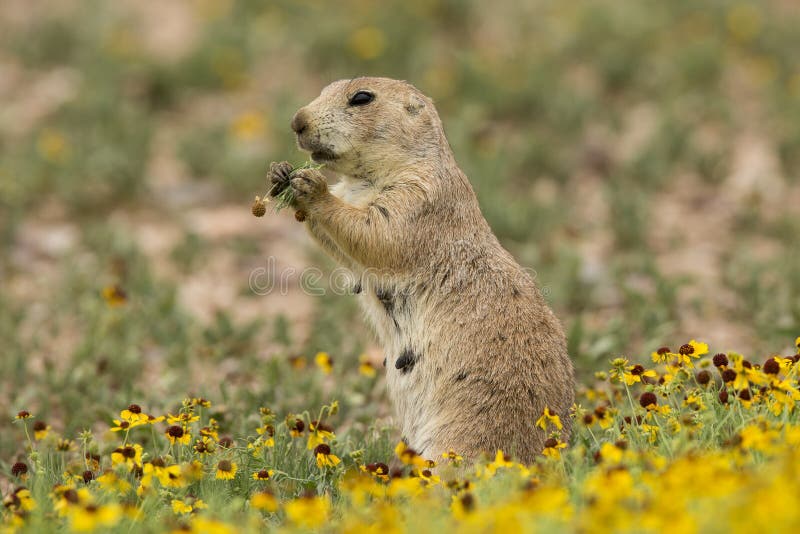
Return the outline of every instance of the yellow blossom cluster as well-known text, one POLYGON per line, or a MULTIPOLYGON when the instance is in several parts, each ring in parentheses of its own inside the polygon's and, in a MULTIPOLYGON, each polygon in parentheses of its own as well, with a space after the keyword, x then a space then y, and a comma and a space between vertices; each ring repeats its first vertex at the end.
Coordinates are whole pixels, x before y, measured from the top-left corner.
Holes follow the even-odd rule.
POLYGON ((569 444, 562 440, 565 423, 547 407, 533 423, 548 434, 540 459, 525 466, 501 450, 474 462, 449 449, 437 458, 425 458, 403 441, 393 445, 382 432, 361 437, 354 431, 333 431, 340 404, 333 402, 312 413, 278 415, 265 406, 259 409, 250 434, 233 438, 224 435, 207 399, 187 398, 175 412, 153 417, 132 403, 108 426, 117 442, 98 439, 86 431, 74 440, 62 437, 28 411, 19 411, 14 421, 23 427, 27 454, 10 463, 10 490, 4 496, 0 532, 50 531, 255 532, 279 526, 286 531, 317 529, 348 532, 481 532, 537 530, 559 532, 741 532, 762 528, 775 532, 792 532, 800 528, 800 509, 792 503, 800 488, 799 354, 774 355, 756 361, 733 352, 710 354, 706 344, 692 340, 673 352, 667 346, 652 353, 653 369, 619 356, 593 383, 583 387, 571 414, 573 434, 569 444))

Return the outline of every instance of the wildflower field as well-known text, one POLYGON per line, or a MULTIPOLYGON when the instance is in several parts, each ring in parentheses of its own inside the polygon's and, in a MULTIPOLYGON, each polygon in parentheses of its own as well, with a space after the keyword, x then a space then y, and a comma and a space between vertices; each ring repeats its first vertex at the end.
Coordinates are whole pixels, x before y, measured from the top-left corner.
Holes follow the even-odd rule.
POLYGON ((800 418, 800 268, 800 8, 794 0, 557 1, 399 0, 371 1, 258 0, 2 0, 0 9, 0 532, 35 532, 462 531, 793 532, 800 529, 800 418), (401 444, 386 395, 381 353, 354 303, 288 210, 251 216, 252 196, 266 192, 265 173, 270 161, 303 162, 288 124, 294 112, 334 79, 376 74, 410 81, 434 99, 456 158, 474 186, 482 210, 500 241, 534 277, 565 328, 579 383, 570 438, 560 434, 564 422, 546 412, 535 422, 551 436, 535 465, 517 465, 511 451, 495 451, 472 465, 455 451, 425 459, 401 444))
MULTIPOLYGON (((652 354, 653 367, 614 358, 608 371, 598 372, 593 387, 584 389, 573 413, 575 432, 569 447, 560 437, 563 422, 546 410, 536 424, 550 433, 540 460, 532 465, 517 464, 508 450, 469 465, 455 450, 436 458, 423 458, 400 442, 395 446, 381 427, 339 430, 341 406, 338 400, 303 413, 277 413, 267 406, 225 419, 208 398, 188 397, 167 414, 146 413, 140 404, 127 405, 101 432, 83 431, 73 438, 53 431, 47 422, 24 410, 16 414, 17 432, 26 437, 27 455, 10 467, 14 487, 4 498, 4 531, 50 532, 62 527, 76 532, 105 531, 241 532, 270 529, 363 532, 523 531, 746 532, 767 526, 770 532, 794 532, 800 525, 800 510, 795 504, 800 485, 800 424, 795 406, 799 400, 800 336, 796 342, 798 354, 775 355, 757 364, 734 352, 709 355, 708 345, 692 340, 674 352, 664 346, 652 354)), ((330 356, 320 352, 311 371, 296 360, 279 362, 274 369, 287 383, 299 385, 298 375, 332 373, 330 356)), ((348 388, 370 390, 376 369, 364 363, 351 371, 348 388)))

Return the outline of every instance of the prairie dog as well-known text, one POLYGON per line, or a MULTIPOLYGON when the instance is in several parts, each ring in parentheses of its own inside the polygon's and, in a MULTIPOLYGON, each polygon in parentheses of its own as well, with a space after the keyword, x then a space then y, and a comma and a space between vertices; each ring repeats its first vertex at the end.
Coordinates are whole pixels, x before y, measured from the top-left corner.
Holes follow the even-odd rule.
POLYGON ((472 187, 455 160, 433 102, 409 83, 383 78, 360 78, 332 82, 314 101, 298 110, 291 123, 299 146, 341 179, 330 189, 322 172, 310 169, 298 170, 289 178, 290 164, 272 163, 270 180, 293 188, 295 208, 305 211, 308 232, 328 254, 354 274, 354 289, 386 355, 387 386, 406 444, 425 457, 435 459, 451 449, 470 459, 500 449, 524 462, 531 462, 541 452, 548 435, 534 424, 547 407, 563 421, 562 440, 568 439, 570 428, 569 410, 574 400, 574 374, 561 326, 530 277, 501 246, 482 215, 472 187))

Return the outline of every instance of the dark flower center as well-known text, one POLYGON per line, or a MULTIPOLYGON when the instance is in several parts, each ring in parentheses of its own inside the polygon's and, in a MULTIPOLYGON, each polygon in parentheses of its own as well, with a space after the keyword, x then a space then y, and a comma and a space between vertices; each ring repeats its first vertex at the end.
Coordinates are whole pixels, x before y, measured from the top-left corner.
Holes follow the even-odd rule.
POLYGON ((11 469, 12 476, 18 477, 27 473, 28 471, 28 466, 22 462, 18 462, 14 464, 11 469))
POLYGON ((713 363, 716 367, 720 367, 727 366, 729 362, 727 357, 726 354, 722 353, 717 353, 713 358, 713 363))
POLYGON ((646 408, 651 405, 657 405, 657 398, 655 394, 651 392, 644 392, 640 397, 639 401, 641 406, 646 408))
POLYGON ((722 378, 725 383, 733 382, 736 378, 737 374, 733 369, 727 369, 722 372, 722 378))
POLYGON ((218 464, 217 468, 221 471, 226 472, 230 472, 232 469, 232 465, 230 461, 226 460, 221 460, 218 464))
POLYGON ((183 429, 179 426, 175 425, 171 425, 173 426, 168 427, 166 432, 170 436, 174 438, 178 438, 182 437, 184 433, 183 429))
POLYGON ((775 375, 779 373, 780 369, 780 365, 775 358, 770 358, 764 363, 763 367, 763 371, 767 374, 771 374, 775 375))

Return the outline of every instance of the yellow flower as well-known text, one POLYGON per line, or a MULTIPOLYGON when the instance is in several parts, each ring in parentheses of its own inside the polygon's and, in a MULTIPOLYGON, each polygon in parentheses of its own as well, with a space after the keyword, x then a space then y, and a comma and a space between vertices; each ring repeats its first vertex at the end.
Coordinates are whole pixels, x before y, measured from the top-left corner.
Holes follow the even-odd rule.
POLYGON ((601 446, 599 452, 601 462, 609 464, 618 464, 622 462, 624 450, 614 444, 605 441, 601 446))
POLYGON ((251 111, 240 114, 232 123, 230 129, 230 133, 234 138, 245 141, 256 139, 262 136, 265 130, 265 125, 266 121, 264 115, 257 111, 251 111))
POLYGON ((133 422, 123 419, 124 420, 113 419, 114 427, 113 425, 110 429, 112 432, 127 431, 133 428, 147 423, 147 420, 133 422))
POLYGON ((423 458, 414 450, 408 447, 405 442, 401 441, 395 446, 395 454, 403 463, 421 468, 427 467, 427 461, 423 458))
POLYGON ((498 450, 495 457, 494 461, 486 465, 484 473, 484 477, 490 477, 494 475, 499 468, 507 468, 514 467, 515 463, 510 460, 510 458, 506 457, 502 450, 498 450))
POLYGON ((115 503, 100 505, 88 504, 69 507, 67 514, 72 530, 79 532, 86 532, 93 531, 99 528, 110 528, 116 525, 122 515, 121 507, 115 503))
POLYGON ((102 295, 109 307, 118 307, 124 305, 128 299, 126 292, 118 285, 111 285, 103 288, 102 295))
POLYGON ((185 427, 189 424, 199 421, 200 417, 189 412, 182 412, 176 415, 169 414, 167 419, 170 424, 180 424, 185 427))
POLYGON ((68 141, 59 131, 48 128, 42 131, 37 140, 37 150, 40 156, 47 161, 53 163, 59 163, 64 161, 68 158, 70 149, 68 141))
POLYGON ((683 402, 683 406, 689 407, 693 409, 698 411, 702 411, 706 409, 706 406, 703 400, 703 396, 695 392, 690 392, 686 397, 683 402))
POLYGON ((158 479, 162 486, 167 487, 180 488, 185 486, 187 482, 183 475, 181 467, 177 464, 168 466, 157 472, 158 479))
POLYGON ((667 363, 671 358, 675 356, 668 347, 663 347, 651 353, 651 358, 654 363, 667 363))
POLYGON ((143 475, 137 493, 141 493, 144 489, 150 488, 153 476, 155 476, 163 487, 179 488, 185 486, 187 482, 182 473, 181 466, 175 464, 167 466, 162 458, 157 458, 143 465, 143 475))
POLYGON ((182 515, 192 513, 193 511, 207 508, 207 505, 201 499, 197 499, 189 502, 177 499, 173 499, 171 502, 173 512, 177 515, 182 515))
POLYGON ((330 446, 324 443, 317 446, 314 450, 314 454, 316 458, 316 462, 319 468, 334 467, 339 464, 341 460, 331 452, 330 446))
POLYGON ((706 354, 709 352, 709 346, 705 343, 699 342, 693 339, 689 343, 693 350, 692 357, 697 358, 706 354))
MULTIPOLYGON (((8 509, 20 513, 24 513, 29 512, 35 509, 37 505, 35 500, 31 496, 30 490, 24 487, 18 487, 11 493, 4 498, 2 502, 3 506, 8 509)), ((15 532, 12 528, 11 532, 15 532)))
POLYGON ((16 420, 22 420, 32 418, 33 416, 31 413, 26 410, 20 410, 15 417, 16 420))
POLYGON ((228 460, 220 460, 217 465, 217 468, 215 478, 223 480, 230 480, 234 479, 237 471, 238 467, 236 463, 228 460))
POLYGON ((303 420, 299 418, 297 418, 293 415, 289 414, 286 420, 286 424, 292 438, 297 438, 301 436, 305 428, 305 424, 303 420))
POLYGON ((364 376, 370 377, 374 377, 376 374, 376 369, 375 367, 366 355, 361 355, 359 359, 359 373, 364 376))
POLYGON ((765 453, 773 452, 772 443, 773 439, 780 437, 776 433, 762 429, 760 425, 756 424, 750 424, 740 431, 741 442, 740 445, 742 449, 750 449, 765 453))
MULTIPOLYGON (((271 439, 274 435, 275 431, 274 426, 270 424, 266 424, 268 425, 263 425, 256 428, 256 432, 261 436, 271 439)), ((274 446, 274 441, 273 444, 267 446, 274 446)))
POLYGON ((795 346, 800 352, 800 337, 797 337, 795 341, 795 346))
POLYGON ((197 406, 205 408, 210 408, 212 405, 211 401, 201 397, 195 397, 191 399, 191 403, 195 406, 197 406))
POLYGON ((309 497, 301 497, 285 504, 285 510, 287 518, 293 523, 299 526, 307 528, 314 528, 319 527, 327 522, 330 509, 330 502, 325 496, 311 496, 309 497))
POLYGON ((318 352, 315 357, 315 362, 318 367, 326 374, 331 374, 332 370, 333 361, 329 354, 325 352, 318 352))
POLYGON ((51 426, 47 424, 43 421, 37 421, 33 424, 34 438, 36 440, 41 440, 45 439, 51 430, 51 426))
POLYGON ((754 5, 747 3, 738 3, 727 12, 726 23, 729 33, 738 41, 744 43, 750 42, 760 33, 763 20, 760 10, 754 5))
MULTIPOLYGON (((629 386, 639 382, 643 382, 642 377, 655 378, 658 374, 653 370, 646 370, 641 364, 629 365, 622 370, 622 375, 621 379, 625 384, 629 386)), ((614 375, 614 371, 612 371, 612 375, 614 375)))
POLYGON ((353 54, 359 58, 365 60, 369 60, 374 59, 382 55, 386 46, 386 39, 383 31, 373 26, 367 26, 359 29, 351 34, 348 41, 348 45, 353 54))
POLYGON ((320 444, 335 439, 335 436, 332 428, 321 422, 313 421, 309 425, 309 438, 307 444, 307 449, 311 450, 320 444))
POLYGON ((557 439, 552 437, 546 440, 544 444, 544 448, 542 454, 547 457, 554 459, 559 459, 561 456, 559 449, 563 449, 567 446, 566 443, 561 442, 557 439))
POLYGON ((292 368, 298 370, 304 369, 307 364, 306 359, 302 356, 293 356, 289 358, 289 362, 292 368))
POLYGON ((190 525, 192 534, 238 534, 241 530, 241 529, 222 522, 221 521, 207 518, 200 515, 196 515, 192 517, 190 525))
POLYGON ((143 448, 138 444, 131 445, 127 445, 119 447, 112 452, 111 457, 113 467, 121 464, 125 464, 132 468, 137 465, 141 465, 143 448))
POLYGON ((201 438, 196 440, 193 449, 197 454, 204 455, 214 453, 217 447, 214 440, 207 436, 202 436, 201 438))
POLYGON ((466 519, 468 515, 474 511, 475 507, 475 499, 472 493, 467 492, 465 493, 452 495, 450 509, 453 516, 458 520, 462 520, 466 519))
POLYGON ((126 480, 122 479, 115 474, 114 471, 107 471, 96 479, 101 488, 107 492, 112 493, 125 494, 129 492, 132 488, 131 484, 126 480))
POLYGON ((147 414, 143 413, 141 407, 136 404, 131 404, 128 408, 121 411, 120 414, 120 418, 124 421, 126 421, 133 424, 134 423, 142 424, 148 422, 148 418, 147 414))
POLYGON ((190 433, 186 430, 180 426, 176 425, 170 425, 165 431, 165 435, 171 444, 179 443, 180 444, 186 445, 190 444, 192 438, 190 433))
POLYGON ((380 462, 376 463, 372 463, 360 466, 360 470, 363 472, 368 473, 372 476, 380 480, 385 481, 389 481, 389 467, 385 463, 380 462))
POLYGON ((57 440, 56 447, 57 450, 63 452, 68 452, 73 451, 77 449, 77 445, 73 440, 67 439, 61 439, 57 440))
POLYGON ((192 506, 183 502, 183 501, 174 498, 171 502, 172 509, 175 514, 187 514, 192 512, 192 506))
POLYGON ((254 508, 269 512, 275 512, 278 508, 278 501, 272 493, 265 491, 261 491, 253 494, 250 500, 250 505, 254 508))
POLYGON ((53 489, 50 495, 54 502, 54 509, 60 517, 66 516, 69 508, 75 505, 82 505, 92 503, 92 496, 88 489, 84 487, 76 490, 73 484, 57 484, 53 489))
POLYGON ((181 475, 189 482, 202 480, 204 477, 204 467, 202 463, 197 460, 193 460, 182 465, 181 475))
POLYGON ((442 454, 442 458, 449 460, 457 466, 463 461, 463 457, 451 449, 449 451, 442 454))
POLYGON ((259 481, 265 481, 271 479, 275 471, 273 470, 262 469, 252 474, 252 479, 259 481))
POLYGON ((536 421, 536 426, 546 431, 549 423, 559 430, 563 429, 563 426, 558 415, 554 414, 550 411, 548 407, 545 407, 543 415, 536 421))

